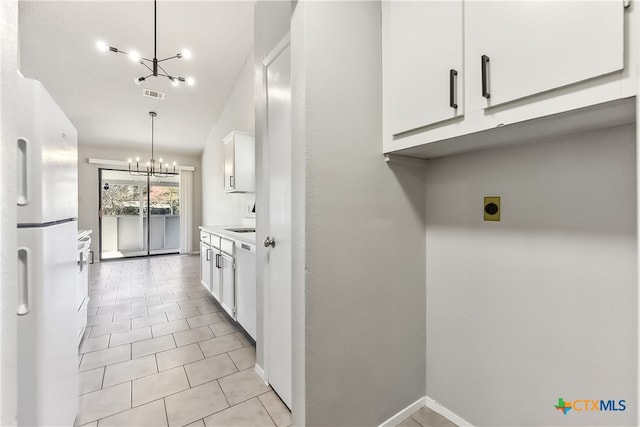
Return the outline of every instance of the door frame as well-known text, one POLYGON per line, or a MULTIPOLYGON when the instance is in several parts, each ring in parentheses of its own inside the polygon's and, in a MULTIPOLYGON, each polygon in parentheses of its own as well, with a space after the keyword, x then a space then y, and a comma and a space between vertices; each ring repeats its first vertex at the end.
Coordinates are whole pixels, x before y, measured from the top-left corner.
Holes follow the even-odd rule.
MULTIPOLYGON (((263 206, 261 210, 265 223, 269 228, 270 218, 269 194, 270 188, 269 147, 268 116, 268 67, 288 48, 290 48, 290 33, 287 33, 283 38, 271 51, 262 62, 262 84, 265 89, 263 99, 265 113, 266 111, 265 124, 265 132, 263 142, 263 155, 262 180, 265 197, 263 197, 263 206)), ((269 376, 271 337, 269 326, 271 322, 271 309, 270 300, 271 294, 270 271, 270 266, 265 257, 260 260, 263 264, 263 316, 263 363, 261 375, 265 383, 269 384, 269 376)))
MULTIPOLYGON (((144 236, 144 225, 142 226, 143 240, 146 238, 146 244, 147 250, 145 255, 138 255, 119 258, 110 258, 104 259, 102 255, 102 187, 103 185, 102 172, 107 171, 128 172, 128 170, 112 168, 98 168, 98 245, 99 260, 100 262, 107 261, 149 257, 156 256, 180 254, 179 249, 175 252, 157 253, 151 253, 151 236, 150 232, 151 224, 151 180, 149 176, 146 177, 147 193, 146 203, 147 209, 147 215, 144 214, 144 208, 141 203, 140 212, 143 218, 147 217, 147 229, 146 236, 144 236)), ((178 181, 178 188, 180 192, 180 184, 178 181)))

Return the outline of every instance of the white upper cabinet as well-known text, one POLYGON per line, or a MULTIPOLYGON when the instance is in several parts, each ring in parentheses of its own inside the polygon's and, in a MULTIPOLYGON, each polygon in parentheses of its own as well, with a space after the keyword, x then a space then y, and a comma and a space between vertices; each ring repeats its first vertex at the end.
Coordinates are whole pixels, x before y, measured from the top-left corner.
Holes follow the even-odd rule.
POLYGON ((418 1, 382 0, 383 152, 409 156, 429 158, 494 146, 535 140, 544 137, 633 122, 633 103, 628 99, 637 95, 637 68, 640 45, 638 6, 625 7, 624 0, 554 1, 526 0, 493 1, 477 0, 418 1))
POLYGON ((255 145, 253 136, 245 133, 234 131, 224 138, 224 187, 226 192, 255 192, 255 145))
POLYGON ((387 125, 390 133, 394 135, 464 115, 464 101, 462 96, 463 68, 463 23, 462 0, 449 1, 395 1, 383 2, 383 34, 385 46, 383 50, 384 83, 385 91, 385 109, 388 113, 387 125))
POLYGON ((469 111, 495 106, 621 70, 624 66, 624 12, 623 1, 465 1, 465 53, 467 72, 471 90, 467 97, 469 111))

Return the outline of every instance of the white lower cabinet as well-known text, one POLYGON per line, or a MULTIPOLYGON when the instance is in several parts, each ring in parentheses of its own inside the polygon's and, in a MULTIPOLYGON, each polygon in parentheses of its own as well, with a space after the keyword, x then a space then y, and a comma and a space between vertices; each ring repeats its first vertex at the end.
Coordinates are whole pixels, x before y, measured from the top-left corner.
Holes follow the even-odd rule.
POLYGON ((90 266, 93 262, 93 256, 90 247, 91 243, 90 230, 89 233, 78 239, 78 256, 77 260, 78 268, 77 296, 78 314, 78 345, 82 341, 88 320, 89 284, 89 270, 90 266))
POLYGON ((201 232, 200 254, 201 272, 201 282, 205 287, 220 304, 230 317, 238 322, 252 338, 256 339, 256 320, 257 316, 256 293, 256 267, 255 244, 234 240, 211 233, 201 232))

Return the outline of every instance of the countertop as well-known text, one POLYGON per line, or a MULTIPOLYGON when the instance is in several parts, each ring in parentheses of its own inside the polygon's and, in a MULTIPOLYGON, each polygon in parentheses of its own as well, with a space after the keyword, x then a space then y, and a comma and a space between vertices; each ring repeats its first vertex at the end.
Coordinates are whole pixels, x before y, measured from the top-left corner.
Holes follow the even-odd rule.
POLYGON ((199 228, 203 231, 218 235, 232 240, 253 244, 256 245, 256 233, 254 232, 240 233, 227 230, 227 229, 232 228, 256 228, 244 225, 217 225, 215 226, 200 226, 199 228))
POLYGON ((77 240, 84 239, 82 238, 88 237, 92 234, 92 230, 91 229, 85 230, 81 230, 79 229, 77 233, 77 240))

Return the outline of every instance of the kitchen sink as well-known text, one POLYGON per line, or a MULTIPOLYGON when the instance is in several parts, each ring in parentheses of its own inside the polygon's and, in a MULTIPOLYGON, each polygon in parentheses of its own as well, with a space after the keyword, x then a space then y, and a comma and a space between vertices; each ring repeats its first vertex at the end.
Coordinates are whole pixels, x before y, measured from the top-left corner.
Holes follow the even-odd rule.
POLYGON ((249 233, 257 231, 254 229, 256 228, 230 228, 224 230, 238 233, 249 233))

